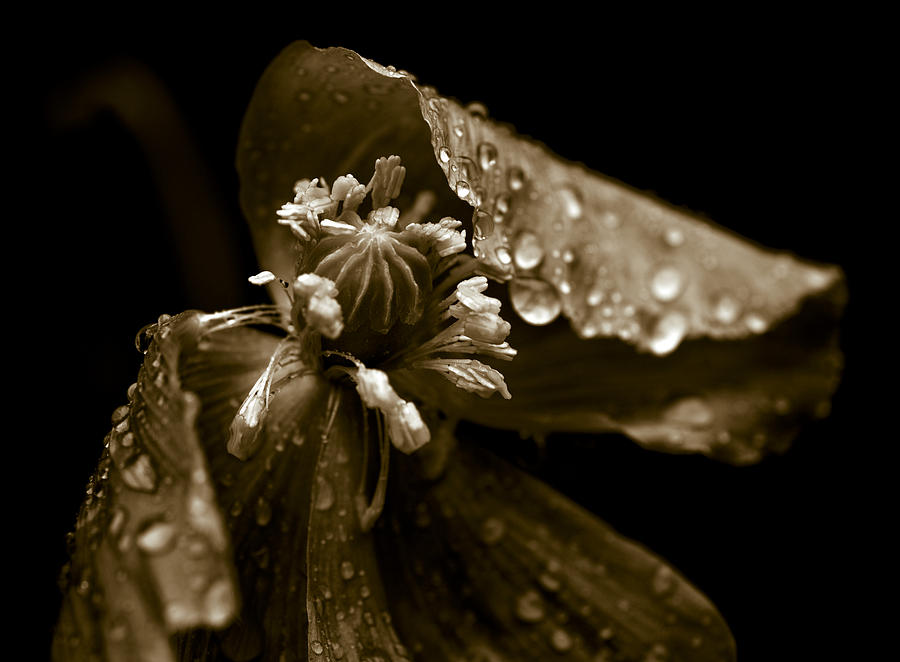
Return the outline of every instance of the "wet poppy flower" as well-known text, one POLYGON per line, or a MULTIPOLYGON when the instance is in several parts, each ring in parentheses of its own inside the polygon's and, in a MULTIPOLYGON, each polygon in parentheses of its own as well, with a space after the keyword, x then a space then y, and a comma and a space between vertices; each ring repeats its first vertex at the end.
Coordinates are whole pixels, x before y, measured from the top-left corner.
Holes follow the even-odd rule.
POLYGON ((57 659, 536 660, 558 655, 587 660, 734 659, 732 636, 713 606, 674 569, 543 484, 471 444, 455 439, 459 419, 537 435, 557 431, 621 431, 651 449, 697 453, 744 465, 785 447, 803 419, 821 414, 838 378, 840 360, 831 326, 807 322, 840 311, 843 289, 840 271, 764 251, 684 213, 548 154, 544 148, 489 120, 482 106, 462 107, 401 73, 342 49, 318 50, 300 42, 285 50, 262 77, 244 122, 238 153, 242 198, 263 271, 251 280, 272 289, 273 305, 164 317, 138 334, 145 361, 127 403, 115 411, 104 454, 79 517, 55 649, 57 659))

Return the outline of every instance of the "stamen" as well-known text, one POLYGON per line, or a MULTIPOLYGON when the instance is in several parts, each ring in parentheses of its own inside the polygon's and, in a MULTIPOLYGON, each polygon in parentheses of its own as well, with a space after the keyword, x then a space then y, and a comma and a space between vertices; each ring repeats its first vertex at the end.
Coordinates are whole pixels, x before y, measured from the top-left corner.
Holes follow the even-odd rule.
POLYGON ((288 337, 281 341, 272 355, 267 366, 247 395, 231 423, 227 445, 228 452, 241 460, 245 460, 257 450, 262 440, 260 436, 262 425, 268 410, 270 395, 275 374, 282 368, 295 362, 298 349, 295 337, 288 337))
POLYGON ((327 337, 333 339, 338 337, 343 329, 343 316, 340 305, 336 299, 338 292, 337 288, 332 281, 315 274, 308 273, 299 275, 294 283, 293 290, 296 298, 294 308, 299 310, 310 327, 327 337))
POLYGON ((254 324, 275 326, 289 332, 291 327, 287 310, 271 304, 245 306, 214 313, 200 314, 199 321, 204 327, 205 333, 214 333, 229 328, 234 328, 254 324))
POLYGON ((372 204, 374 209, 388 206, 389 201, 398 196, 406 173, 406 168, 401 165, 401 160, 399 156, 393 155, 387 158, 381 157, 376 160, 375 167, 375 173, 366 187, 366 193, 371 192, 372 204))
POLYGON ((370 502, 366 504, 365 493, 365 462, 363 466, 363 478, 356 499, 357 510, 361 529, 364 533, 371 530, 381 513, 384 506, 389 469, 390 448, 388 437, 385 433, 383 419, 380 412, 376 414, 378 422, 378 432, 380 459, 379 471, 373 496, 370 502))
POLYGON ((484 398, 490 397, 496 392, 506 399, 512 398, 503 376, 500 372, 476 360, 470 359, 457 359, 442 358, 416 362, 412 367, 431 369, 439 372, 458 387, 470 392, 474 392, 484 398))

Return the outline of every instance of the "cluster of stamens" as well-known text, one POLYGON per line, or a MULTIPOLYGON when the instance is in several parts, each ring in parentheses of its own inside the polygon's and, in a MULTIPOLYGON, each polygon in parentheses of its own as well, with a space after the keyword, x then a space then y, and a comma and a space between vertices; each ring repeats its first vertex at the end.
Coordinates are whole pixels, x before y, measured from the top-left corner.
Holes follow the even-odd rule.
MULTIPOLYGON (((416 404, 396 394, 389 377, 391 369, 434 370, 460 388, 487 398, 495 393, 511 397, 501 373, 471 356, 510 360, 516 354, 506 341, 511 326, 499 316, 500 301, 485 295, 487 278, 473 275, 476 262, 462 254, 467 244, 459 221, 447 217, 434 224, 421 222, 435 196, 428 192, 418 195, 410 213, 404 216, 388 203, 398 196, 407 171, 396 156, 377 159, 372 180, 364 187, 351 175, 339 176, 331 187, 317 179, 298 181, 293 199, 278 212, 278 223, 287 226, 299 242, 298 274, 291 283, 265 271, 249 279, 258 285, 279 281, 292 303, 286 336, 235 416, 228 445, 229 452, 244 460, 256 450, 271 394, 279 382, 301 371, 318 370, 332 379, 346 379, 354 385, 363 405, 377 417, 382 461, 374 499, 367 506, 360 494, 360 518, 365 530, 375 522, 383 504, 390 444, 405 453, 415 452, 432 438, 416 404), (372 208, 363 221, 359 209, 370 194, 372 208)), ((222 317, 222 327, 252 323, 253 312, 249 310, 240 316, 222 317)), ((272 306, 259 306, 260 315, 273 316, 272 306)))

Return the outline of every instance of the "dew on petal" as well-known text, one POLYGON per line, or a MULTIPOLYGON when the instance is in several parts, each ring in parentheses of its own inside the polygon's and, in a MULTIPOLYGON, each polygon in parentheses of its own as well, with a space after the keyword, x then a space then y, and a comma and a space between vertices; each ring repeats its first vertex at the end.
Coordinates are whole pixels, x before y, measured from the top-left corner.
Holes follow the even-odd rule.
POLYGON ((563 204, 563 209, 567 217, 573 221, 581 217, 583 213, 583 205, 582 196, 579 190, 571 186, 563 186, 558 192, 563 204))
POLYGON ((671 311, 659 319, 649 341, 649 347, 652 352, 660 356, 668 354, 675 350, 686 335, 688 328, 687 318, 681 312, 671 311))
POLYGON ((160 554, 170 549, 175 540, 176 528, 174 524, 160 521, 157 521, 152 523, 139 533, 136 540, 137 547, 148 554, 160 554))
POLYGON ((680 228, 673 227, 666 230, 664 234, 664 240, 667 245, 674 248, 683 245, 684 241, 684 234, 680 228))
POLYGON ((349 560, 346 560, 341 563, 340 568, 340 573, 343 579, 347 581, 351 580, 355 575, 355 569, 353 565, 349 560))
POLYGON ((748 329, 753 333, 760 334, 766 331, 768 324, 762 317, 754 313, 750 313, 743 319, 748 329))
POLYGON ((493 517, 488 517, 482 524, 480 534, 481 539, 485 544, 490 545, 495 544, 501 540, 505 533, 505 524, 503 520, 493 517))
POLYGON ((687 397, 679 400, 668 408, 666 410, 664 414, 665 419, 669 421, 699 428, 705 427, 711 424, 714 418, 714 413, 708 404, 702 399, 698 397, 687 397))
POLYGON ((462 179, 459 179, 456 184, 456 192, 457 196, 461 199, 465 199, 469 196, 471 192, 471 188, 468 182, 462 179))
POLYGON ((310 648, 314 654, 318 655, 322 655, 324 652, 324 646, 317 640, 315 640, 310 643, 310 648))
POLYGON ((489 142, 483 142, 478 145, 477 152, 480 166, 484 170, 488 170, 496 164, 498 154, 496 146, 489 142))
POLYGON ((322 511, 326 511, 330 509, 334 503, 335 499, 335 495, 332 485, 323 476, 317 476, 318 489, 317 490, 315 505, 316 510, 322 511))
POLYGON ((482 209, 477 209, 474 214, 473 219, 474 238, 477 240, 483 240, 489 237, 494 232, 494 221, 491 215, 482 209))
MULTIPOLYGON (((130 488, 137 491, 148 492, 154 492, 158 484, 158 478, 152 461, 148 454, 142 453, 123 467, 121 467, 122 478, 124 483, 130 488)), ((125 439, 132 440, 133 438, 130 433, 124 436, 121 444, 125 445, 125 439)))
POLYGON ((513 280, 509 286, 510 296, 513 309, 527 323, 538 326, 546 325, 554 321, 559 315, 562 309, 562 303, 558 292, 554 286, 540 279, 528 279, 522 278, 513 280))
POLYGON ((544 249, 539 239, 535 234, 526 231, 519 234, 515 242, 513 249, 513 253, 516 266, 524 270, 532 269, 538 266, 542 261, 544 257, 544 249))
POLYGON ((713 316, 716 321, 724 325, 734 324, 741 312, 741 307, 739 302, 733 297, 727 294, 722 294, 716 300, 713 305, 713 316))
POLYGON ((651 282, 651 292, 656 299, 662 302, 668 302, 677 298, 682 293, 684 282, 682 274, 680 270, 673 266, 666 266, 657 270, 653 276, 651 282))
POLYGON ((516 600, 515 611, 517 618, 527 623, 534 623, 538 622, 544 618, 545 613, 543 601, 539 593, 533 590, 529 590, 523 594, 516 600))
POLYGON ((257 504, 256 515, 256 523, 260 526, 266 526, 271 521, 272 513, 271 506, 267 500, 261 497, 260 497, 257 504))
POLYGON ((439 158, 442 163, 449 163, 452 157, 451 151, 447 146, 442 146, 439 150, 439 158))
POLYGON ((514 191, 519 191, 524 187, 525 179, 525 175, 521 168, 515 166, 510 168, 507 175, 509 188, 514 191))
POLYGON ((574 644, 571 635, 561 628, 556 628, 551 635, 550 644, 554 650, 560 653, 564 653, 570 650, 574 644))

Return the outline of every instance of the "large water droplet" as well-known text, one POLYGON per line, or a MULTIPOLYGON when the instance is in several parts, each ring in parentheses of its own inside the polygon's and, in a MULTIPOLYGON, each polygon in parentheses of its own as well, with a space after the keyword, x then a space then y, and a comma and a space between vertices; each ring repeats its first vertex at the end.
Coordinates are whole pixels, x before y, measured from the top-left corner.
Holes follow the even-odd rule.
POLYGON ((515 242, 513 252, 515 263, 519 268, 526 270, 532 269, 538 266, 542 261, 544 257, 544 249, 539 239, 535 234, 526 231, 519 234, 515 242))
POLYGON ((468 197, 471 191, 471 188, 468 182, 462 179, 459 179, 456 184, 456 194, 460 199, 464 199, 468 197))
POLYGON ((317 476, 318 489, 317 490, 315 505, 316 510, 322 511, 326 511, 331 508, 334 503, 335 499, 334 491, 332 486, 323 476, 317 476))
POLYGON ((149 554, 160 554, 168 550, 174 543, 177 530, 174 524, 167 522, 159 521, 155 521, 144 528, 138 535, 136 539, 136 543, 139 549, 149 554))
POLYGON ((530 590, 523 594, 517 599, 515 607, 515 613, 517 617, 524 622, 533 623, 540 621, 544 618, 545 612, 542 598, 536 591, 530 590))
POLYGON ((315 640, 310 643, 310 648, 312 652, 316 655, 322 655, 324 651, 324 646, 317 640, 315 640))
POLYGON ((674 300, 680 295, 683 289, 684 282, 682 274, 680 270, 673 266, 665 266, 656 271, 651 281, 651 292, 656 299, 662 302, 668 302, 674 300))
POLYGON ((505 533, 506 526, 503 520, 493 517, 488 517, 482 524, 480 532, 481 539, 485 544, 490 545, 495 544, 501 540, 505 533))
POLYGON ((544 280, 519 278, 512 281, 509 286, 510 297, 513 308, 520 317, 529 324, 540 326, 551 323, 559 316, 562 306, 559 294, 555 287, 544 280))
POLYGON ((721 294, 713 305, 713 316, 718 323, 725 325, 729 325, 735 323, 741 312, 741 307, 739 302, 734 298, 727 294, 721 294))
POLYGON ((649 342, 649 348, 655 354, 662 356, 670 353, 676 349, 686 335, 688 328, 687 318, 681 313, 676 311, 671 311, 659 319, 654 330, 649 342))
POLYGON ((477 152, 480 166, 483 170, 487 170, 491 168, 496 164, 497 156, 498 156, 497 149, 491 142, 483 142, 478 145, 477 152))
POLYGON ((494 222, 492 217, 489 213, 482 209, 477 209, 474 213, 473 218, 474 238, 477 240, 483 240, 490 236, 494 230, 494 222))
POLYGON ((439 158, 441 162, 445 164, 449 163, 452 157, 452 153, 450 149, 446 146, 441 146, 439 150, 439 158))

